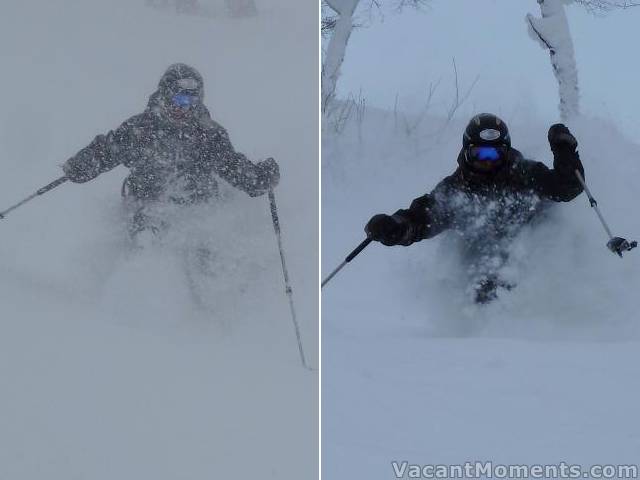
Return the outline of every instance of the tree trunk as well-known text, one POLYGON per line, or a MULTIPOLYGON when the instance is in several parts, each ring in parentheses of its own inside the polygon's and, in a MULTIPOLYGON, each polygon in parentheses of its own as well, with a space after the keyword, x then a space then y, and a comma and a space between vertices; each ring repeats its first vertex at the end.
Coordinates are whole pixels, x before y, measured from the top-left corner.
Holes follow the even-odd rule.
POLYGON ((541 10, 542 18, 536 18, 529 13, 526 18, 530 34, 534 40, 538 41, 543 48, 549 50, 552 67, 559 86, 560 103, 559 108, 562 121, 566 121, 579 114, 579 99, 578 76, 573 44, 564 4, 567 0, 537 0, 541 10))
POLYGON ((359 0, 327 0, 327 3, 338 15, 326 52, 322 72, 322 111, 325 112, 328 106, 334 97, 337 83, 340 73, 340 69, 343 62, 348 41, 353 28, 353 15, 359 0))

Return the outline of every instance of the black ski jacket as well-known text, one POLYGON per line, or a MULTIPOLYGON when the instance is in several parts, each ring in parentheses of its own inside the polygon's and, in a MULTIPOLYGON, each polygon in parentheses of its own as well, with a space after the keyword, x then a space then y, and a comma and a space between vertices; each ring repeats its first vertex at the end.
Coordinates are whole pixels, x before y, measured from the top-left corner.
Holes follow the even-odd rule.
POLYGON ((156 200, 167 199, 179 202, 195 202, 208 199, 217 194, 216 176, 252 196, 261 195, 269 189, 272 173, 265 165, 252 163, 242 154, 235 151, 224 128, 212 120, 207 108, 200 105, 195 113, 186 120, 175 120, 168 114, 160 91, 156 91, 150 98, 147 108, 143 113, 129 118, 116 129, 104 135, 100 135, 63 165, 66 174, 73 182, 86 182, 121 164, 129 168, 130 172, 125 185, 129 194, 140 200, 156 200))
POLYGON ((584 175, 584 170, 577 151, 554 151, 554 168, 550 169, 542 163, 524 159, 520 152, 512 148, 510 152, 509 165, 491 179, 470 172, 462 166, 464 151, 460 153, 458 160, 459 166, 455 172, 441 181, 432 192, 415 199, 409 208, 398 210, 393 216, 402 232, 396 244, 407 246, 418 241, 431 238, 450 228, 460 233, 466 245, 488 245, 516 234, 522 226, 530 221, 550 202, 567 202, 579 195, 583 189, 575 173, 576 168, 584 175))

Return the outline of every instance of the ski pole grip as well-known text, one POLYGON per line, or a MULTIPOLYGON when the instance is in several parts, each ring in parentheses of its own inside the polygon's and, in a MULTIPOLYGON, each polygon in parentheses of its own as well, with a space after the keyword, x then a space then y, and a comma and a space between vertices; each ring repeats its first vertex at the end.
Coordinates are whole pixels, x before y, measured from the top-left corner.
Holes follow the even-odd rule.
POLYGON ((41 195, 47 192, 68 181, 68 179, 66 176, 62 176, 49 184, 39 189, 36 193, 37 195, 41 195))
POLYGON ((354 259, 358 254, 372 242, 372 239, 369 237, 362 242, 346 257, 345 262, 348 263, 354 259))

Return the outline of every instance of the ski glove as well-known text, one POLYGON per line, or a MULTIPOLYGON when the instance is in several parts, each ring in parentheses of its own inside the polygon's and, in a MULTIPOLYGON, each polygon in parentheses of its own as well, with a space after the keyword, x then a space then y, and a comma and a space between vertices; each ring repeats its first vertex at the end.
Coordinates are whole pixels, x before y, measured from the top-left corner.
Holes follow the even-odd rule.
POLYGON ((87 174, 87 170, 83 168, 83 164, 77 162, 73 162, 74 158, 73 156, 72 158, 63 164, 62 168, 66 177, 71 181, 75 183, 83 183, 88 181, 94 177, 87 174))
POLYGON ((280 178, 279 167, 276 161, 272 158, 268 158, 265 160, 260 162, 259 161, 257 165, 261 172, 261 175, 265 182, 272 188, 278 185, 280 178))
POLYGON ((563 124, 555 124, 550 127, 548 134, 548 138, 551 148, 554 153, 559 152, 563 152, 572 153, 576 151, 578 144, 576 139, 567 127, 563 124))
POLYGON ((548 135, 550 146, 554 156, 554 169, 570 177, 575 184, 573 172, 578 169, 584 176, 584 171, 577 150, 578 143, 576 139, 565 125, 561 124, 555 124, 550 127, 548 135))
POLYGON ((377 214, 371 218, 365 227, 365 231, 368 237, 375 241, 378 241, 388 246, 398 245, 401 240, 404 233, 404 229, 402 224, 392 216, 384 214, 377 214))

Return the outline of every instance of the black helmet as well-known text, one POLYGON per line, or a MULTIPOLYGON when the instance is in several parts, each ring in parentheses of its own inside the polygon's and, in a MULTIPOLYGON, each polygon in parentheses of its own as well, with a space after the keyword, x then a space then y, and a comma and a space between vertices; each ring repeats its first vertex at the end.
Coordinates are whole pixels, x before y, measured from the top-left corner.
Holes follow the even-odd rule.
POLYGON ((204 96, 204 86, 203 79, 200 73, 194 68, 182 63, 170 65, 161 78, 158 87, 159 92, 167 101, 180 94, 186 94, 195 97, 201 102, 204 96))
POLYGON ((487 113, 482 113, 473 117, 468 124, 463 135, 463 151, 464 151, 462 167, 471 170, 476 173, 489 174, 494 173, 502 169, 508 162, 511 141, 509 131, 505 122, 495 115, 487 113))
POLYGON ((493 145, 511 146, 511 140, 508 128, 505 122, 495 115, 488 113, 482 113, 473 117, 469 122, 463 135, 463 145, 465 148, 472 144, 493 145))

